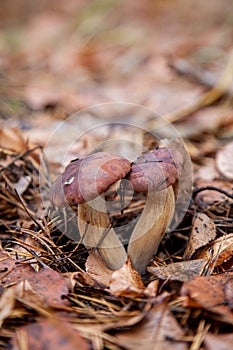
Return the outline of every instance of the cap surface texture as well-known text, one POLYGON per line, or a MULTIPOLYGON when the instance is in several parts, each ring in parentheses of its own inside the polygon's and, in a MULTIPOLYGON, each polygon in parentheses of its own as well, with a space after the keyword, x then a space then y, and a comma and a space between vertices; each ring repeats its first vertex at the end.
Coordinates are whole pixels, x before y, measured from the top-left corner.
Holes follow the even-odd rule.
POLYGON ((123 157, 106 152, 98 152, 79 159, 73 161, 67 165, 63 173, 56 180, 51 189, 50 199, 53 204, 59 207, 67 205, 73 205, 85 203, 95 198, 106 191, 112 184, 125 177, 132 167, 129 161, 123 157))
POLYGON ((131 171, 127 177, 127 180, 129 180, 135 192, 139 192, 158 191, 162 190, 175 183, 179 177, 182 171, 183 165, 183 158, 179 151, 173 149, 171 150, 165 147, 160 147, 154 150, 149 151, 137 158, 137 159, 133 164, 132 162, 131 171))

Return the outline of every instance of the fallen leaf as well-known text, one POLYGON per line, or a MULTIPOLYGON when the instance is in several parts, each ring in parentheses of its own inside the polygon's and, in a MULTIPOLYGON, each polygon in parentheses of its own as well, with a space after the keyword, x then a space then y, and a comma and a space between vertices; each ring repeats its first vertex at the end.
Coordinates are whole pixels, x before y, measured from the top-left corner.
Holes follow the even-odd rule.
POLYGON ((164 280, 175 280, 183 282, 187 282, 191 280, 195 277, 200 275, 201 272, 205 266, 207 261, 207 259, 196 259, 198 260, 193 260, 185 261, 169 264, 164 266, 148 267, 147 270, 152 274, 158 278, 164 280))
POLYGON ((186 343, 178 340, 184 335, 184 333, 167 306, 164 304, 160 304, 154 306, 146 315, 144 319, 140 323, 133 327, 129 330, 122 332, 116 335, 116 339, 120 340, 120 344, 123 344, 127 350, 139 350, 143 349, 150 350, 187 350, 188 348, 186 343))
POLYGON ((112 270, 108 269, 100 255, 97 251, 94 251, 89 254, 85 264, 86 270, 89 276, 100 284, 105 286, 109 286, 110 282, 113 272, 112 270))
POLYGON ((38 295, 45 299, 48 304, 55 307, 61 305, 66 305, 70 303, 66 300, 62 299, 69 292, 66 280, 61 274, 47 267, 43 267, 39 272, 35 273, 28 278, 27 279, 34 289, 38 295))
POLYGON ((114 271, 112 275, 109 288, 110 292, 111 293, 116 296, 124 296, 131 297, 140 296, 144 294, 145 287, 142 281, 141 276, 134 268, 131 263, 129 257, 128 259, 123 266, 123 267, 118 270, 114 271))
POLYGON ((5 319, 9 317, 13 309, 14 309, 16 297, 15 299, 15 292, 14 288, 11 287, 3 291, 3 292, 0 299, 0 329, 5 319))
POLYGON ((32 323, 26 326, 19 328, 13 338, 12 342, 14 350, 20 350, 23 348, 27 349, 40 350, 48 349, 71 350, 75 349, 84 350, 88 350, 89 346, 85 339, 83 338, 77 330, 73 329, 71 325, 63 320, 52 318, 47 319, 43 319, 35 323, 32 323))
POLYGON ((28 143, 19 129, 15 128, 2 128, 4 129, 0 129, 0 147, 4 147, 5 148, 16 152, 21 153, 27 150, 28 148, 28 143))
POLYGON ((9 284, 16 284, 24 280, 30 276, 35 274, 35 272, 31 266, 27 264, 28 265, 19 264, 17 260, 15 260, 7 255, 3 250, 0 250, 0 268, 1 286, 4 287, 8 285, 9 284))
POLYGON ((26 265, 22 263, 17 263, 17 261, 11 258, 5 253, 0 249, 0 265, 1 285, 4 287, 10 284, 19 284, 17 283, 28 281, 32 287, 33 291, 37 293, 41 297, 49 304, 53 306, 63 305, 67 305, 68 301, 61 298, 69 293, 65 278, 59 273, 47 267, 42 268, 39 272, 36 272, 30 265, 26 265))
POLYGON ((219 334, 221 335, 211 334, 209 333, 205 335, 204 339, 204 343, 207 350, 229 350, 233 348, 233 333, 219 334))
POLYGON ((15 289, 15 297, 18 302, 27 307, 28 307, 36 312, 36 313, 41 314, 47 313, 50 306, 49 304, 44 297, 38 294, 36 290, 34 290, 32 286, 28 280, 24 280, 26 281, 19 282, 15 287, 11 287, 15 289))
POLYGON ((213 240, 216 236, 216 228, 214 223, 206 214, 202 213, 198 213, 194 220, 193 226, 188 244, 184 253, 184 257, 185 259, 189 259, 194 253, 197 249, 204 246, 209 242, 213 240))
POLYGON ((193 307, 202 308, 211 312, 217 314, 221 316, 221 320, 228 323, 233 324, 233 313, 230 309, 226 303, 225 287, 229 280, 233 278, 233 273, 225 273, 220 275, 215 275, 207 277, 195 277, 192 281, 184 283, 184 284, 181 290, 181 295, 186 297, 184 300, 184 305, 185 307, 189 306, 193 307))
POLYGON ((94 250, 88 257, 85 265, 87 273, 78 273, 78 277, 81 283, 98 288, 103 287, 109 287, 110 293, 116 296, 142 296, 153 297, 157 294, 158 286, 158 281, 152 281, 145 287, 143 283, 140 275, 133 267, 129 259, 126 262, 121 269, 114 271, 107 268, 104 262, 98 252, 94 250), (95 281, 99 284, 100 285, 96 285, 95 281))
POLYGON ((217 266, 221 265, 231 259, 233 255, 233 234, 228 234, 230 235, 225 235, 215 240, 202 249, 197 255, 198 260, 203 258, 208 259, 210 258, 210 252, 211 254, 211 260, 209 265, 212 266, 217 266))
POLYGON ((227 143, 222 149, 217 152, 216 159, 216 165, 220 173, 225 177, 231 180, 233 180, 233 156, 232 158, 233 150, 233 141, 227 143))
POLYGON ((228 305, 231 310, 233 310, 233 278, 230 278, 226 283, 224 293, 225 291, 225 298, 228 305))
POLYGON ((159 280, 154 280, 149 283, 144 291, 144 294, 149 297, 154 297, 157 293, 159 286, 159 280))
POLYGON ((79 282, 83 285, 88 286, 93 286, 95 282, 89 275, 89 280, 93 282, 91 283, 85 283, 85 276, 88 275, 88 274, 84 272, 79 272, 79 271, 77 272, 69 272, 63 273, 63 277, 66 279, 66 284, 68 285, 69 291, 73 293, 74 291, 74 289, 77 284, 77 282, 79 282), (81 276, 85 275, 84 276, 84 277, 81 276))

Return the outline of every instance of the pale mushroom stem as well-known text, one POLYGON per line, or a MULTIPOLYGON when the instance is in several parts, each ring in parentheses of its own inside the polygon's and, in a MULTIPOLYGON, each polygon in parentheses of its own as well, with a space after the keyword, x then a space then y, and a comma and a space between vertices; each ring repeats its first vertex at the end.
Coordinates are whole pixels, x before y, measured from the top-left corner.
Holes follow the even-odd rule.
POLYGON ((158 192, 150 192, 148 193, 145 207, 131 235, 128 247, 128 254, 135 268, 139 273, 144 274, 146 267, 156 252, 161 241, 173 217, 175 205, 175 198, 172 186, 170 186, 166 189, 158 192))
POLYGON ((102 258, 106 264, 109 269, 116 270, 123 266, 124 263, 127 259, 127 255, 125 250, 121 242, 113 228, 111 228, 111 224, 108 216, 103 198, 100 196, 86 203, 78 205, 78 225, 81 236, 85 231, 85 237, 83 237, 83 244, 88 248, 92 248, 96 247, 102 258))

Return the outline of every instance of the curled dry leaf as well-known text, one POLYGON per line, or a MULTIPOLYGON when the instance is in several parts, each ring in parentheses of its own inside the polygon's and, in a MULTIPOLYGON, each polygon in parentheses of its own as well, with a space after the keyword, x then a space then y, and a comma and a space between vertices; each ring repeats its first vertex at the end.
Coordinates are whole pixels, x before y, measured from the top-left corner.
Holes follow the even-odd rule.
POLYGON ((223 176, 231 180, 233 180, 233 156, 232 158, 233 150, 233 141, 227 143, 222 149, 217 152, 216 159, 216 164, 219 171, 223 176))
POLYGON ((43 319, 35 323, 32 323, 26 326, 19 328, 16 332, 12 340, 14 350, 19 350, 25 348, 26 343, 26 349, 40 350, 47 349, 72 350, 75 349, 84 350, 88 350, 89 346, 85 339, 83 338, 77 330, 73 329, 69 323, 64 321, 65 320, 57 319, 53 318, 43 319))
POLYGON ((210 253, 211 251, 211 256, 210 267, 213 266, 217 266, 221 265, 231 259, 233 255, 233 234, 228 234, 230 235, 225 235, 215 240, 209 244, 204 248, 197 254, 198 259, 206 258, 206 259, 210 258, 210 253))
POLYGON ((157 283, 151 282, 145 289, 141 276, 134 268, 131 263, 129 257, 123 266, 123 267, 118 270, 113 272, 110 283, 109 289, 111 294, 118 296, 130 297, 145 296, 155 296, 157 291, 157 287, 158 287, 157 283))
POLYGON ((90 279, 90 278, 98 282, 100 285, 108 287, 109 286, 113 271, 107 268, 107 267, 100 255, 97 251, 92 251, 89 255, 87 259, 85 264, 87 275, 82 275, 82 278, 88 283, 92 283, 90 279))
MULTIPOLYGON (((79 285, 92 287, 97 288, 99 287, 100 289, 100 286, 87 272, 83 271, 78 271, 76 272, 71 272, 63 273, 63 275, 65 278, 70 292, 73 293, 75 288, 77 284, 79 285)), ((103 288, 102 284, 101 287, 102 288, 103 288)))
POLYGON ((156 277, 163 280, 175 280, 183 282, 187 282, 194 278, 195 277, 200 275, 200 274, 203 270, 206 264, 207 260, 208 259, 199 259, 195 260, 192 260, 174 263, 163 266, 152 267, 148 267, 147 270, 156 277))
POLYGON ((91 253, 88 257, 85 265, 87 273, 78 273, 79 282, 99 288, 100 286, 104 287, 109 288, 110 293, 116 296, 128 296, 126 297, 143 296, 153 297, 156 295, 158 287, 158 281, 151 281, 146 288, 143 283, 140 275, 134 268, 131 263, 129 259, 125 263, 122 268, 113 272, 113 271, 107 268, 104 262, 99 254, 96 251, 91 253), (98 285, 94 282, 96 281, 98 285))
POLYGON ((123 266, 123 267, 113 273, 110 282, 110 287, 109 285, 110 292, 116 296, 127 296, 131 297, 143 294, 143 291, 145 288, 140 275, 133 267, 131 263, 129 257, 126 262, 123 266))
POLYGON ((184 259, 188 259, 194 254, 197 249, 204 246, 211 241, 216 237, 216 228, 214 223, 206 214, 202 213, 198 213, 194 220, 190 238, 184 254, 184 259))
POLYGON ((233 313, 229 307, 226 303, 226 292, 225 287, 229 280, 233 279, 233 272, 210 276, 208 277, 195 277, 192 281, 184 283, 184 284, 181 290, 181 294, 186 297, 183 302, 185 307, 191 306, 192 307, 202 308, 209 311, 209 312, 216 313, 221 316, 221 320, 228 323, 233 324, 233 313))

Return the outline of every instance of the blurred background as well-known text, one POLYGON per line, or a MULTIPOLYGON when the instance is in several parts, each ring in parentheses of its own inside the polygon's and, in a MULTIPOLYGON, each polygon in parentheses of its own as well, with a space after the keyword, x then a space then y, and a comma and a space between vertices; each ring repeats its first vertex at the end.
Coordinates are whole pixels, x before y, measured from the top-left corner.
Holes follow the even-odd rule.
MULTIPOLYGON (((1 30, 0 35, 0 78, 1 82, 0 119, 1 127, 15 127, 21 130, 36 143, 45 144, 51 132, 59 121, 84 108, 107 102, 128 102, 146 106, 163 115, 181 109, 185 106, 194 103, 207 91, 216 84, 227 64, 233 42, 233 5, 231 0, 214 0, 206 2, 199 0, 147 0, 143 1, 99 0, 95 1, 79 0, 60 1, 30 0, 18 0, 13 4, 6 0, 1 0, 0 13, 1 30)), ((195 137, 204 133, 220 132, 232 134, 232 104, 227 100, 186 116, 185 121, 176 121, 176 126, 183 137, 195 137)), ((114 120, 114 110, 112 116, 103 114, 101 118, 114 120)), ((232 83, 226 94, 232 96, 232 83)))

